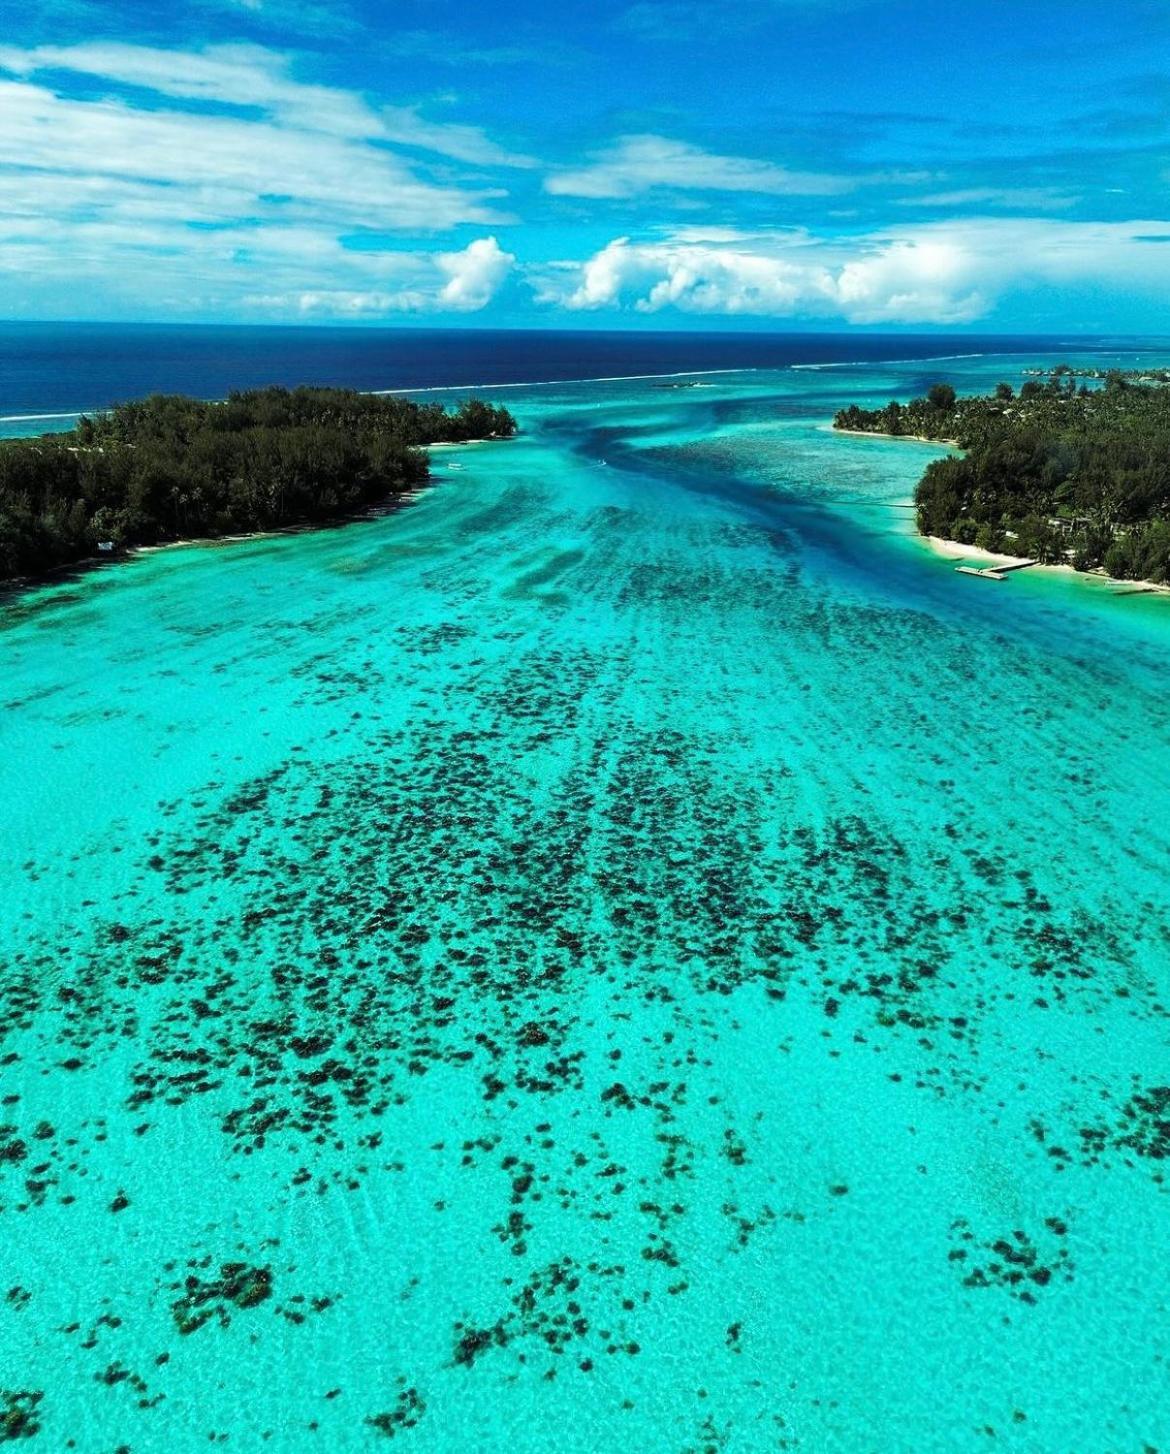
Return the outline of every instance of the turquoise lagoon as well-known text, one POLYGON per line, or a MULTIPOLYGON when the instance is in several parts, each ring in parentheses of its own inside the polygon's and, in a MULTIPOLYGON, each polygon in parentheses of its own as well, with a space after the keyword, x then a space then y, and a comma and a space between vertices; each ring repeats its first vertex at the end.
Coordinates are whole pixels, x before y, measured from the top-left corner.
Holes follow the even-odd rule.
POLYGON ((4 814, 0 940, 0 1382, 45 1449, 534 1451, 1135 1451, 1170 1448, 1167 987, 1170 925, 1170 601, 1034 572, 998 584, 961 577, 912 538, 908 500, 932 447, 828 434, 838 404, 918 391, 942 371, 962 389, 1021 375, 1019 358, 718 375, 686 389, 651 380, 508 390, 523 437, 434 455, 436 487, 397 515, 314 534, 167 550, 6 600, 0 608, 4 814))

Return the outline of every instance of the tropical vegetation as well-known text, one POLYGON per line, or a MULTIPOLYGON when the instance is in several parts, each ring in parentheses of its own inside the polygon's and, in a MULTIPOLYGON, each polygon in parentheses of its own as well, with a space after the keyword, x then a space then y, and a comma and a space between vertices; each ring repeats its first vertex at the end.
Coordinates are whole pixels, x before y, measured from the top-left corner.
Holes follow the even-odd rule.
POLYGON ((427 444, 512 436, 517 426, 509 411, 472 398, 456 409, 339 389, 275 387, 233 394, 223 402, 206 402, 179 395, 157 395, 81 419, 73 431, 31 439, 0 441, 0 580, 32 575, 126 547, 335 521, 406 495, 428 476, 427 444))
POLYGON ((1018 391, 1003 382, 989 395, 958 398, 950 385, 937 385, 924 397, 868 411, 851 406, 836 415, 836 428, 949 442, 965 451, 930 463, 916 489, 917 522, 921 533, 1049 562, 1071 561, 1078 569, 1100 569, 1117 578, 1170 581, 1170 392, 1158 371, 1139 374, 1113 370, 1087 384, 1080 373, 1062 365, 1046 376, 1028 379, 1018 391))

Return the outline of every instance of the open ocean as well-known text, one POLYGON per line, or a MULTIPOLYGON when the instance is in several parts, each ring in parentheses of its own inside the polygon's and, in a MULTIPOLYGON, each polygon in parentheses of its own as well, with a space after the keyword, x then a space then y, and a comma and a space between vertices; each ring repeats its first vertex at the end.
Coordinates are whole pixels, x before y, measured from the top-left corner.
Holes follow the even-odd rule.
POLYGON ((1121 340, 561 335, 5 327, 0 332, 0 410, 10 431, 158 388, 208 395, 275 380, 410 389, 489 384, 520 420, 518 439, 433 452, 434 488, 395 515, 313 533, 165 550, 0 599, 0 709, 4 850, 0 860, 0 1388, 38 1412, 34 1451, 336 1450, 871 1454, 1127 1454, 1170 1449, 1170 1224, 1165 1173, 1170 1161, 1170 599, 1036 570, 996 583, 959 575, 912 535, 912 489, 935 446, 831 434, 834 409, 918 393, 939 378, 969 392, 1056 362, 1170 362, 1170 350, 1121 340))
POLYGON ((1149 340, 868 334, 764 334, 385 329, 24 323, 0 322, 0 437, 70 427, 78 414, 157 392, 178 392, 215 400, 234 390, 270 385, 325 384, 367 390, 413 391, 437 388, 480 388, 681 372, 785 368, 795 364, 925 359, 956 352, 964 354, 1055 352, 1057 359, 1092 346, 1133 352, 1151 347, 1149 340))

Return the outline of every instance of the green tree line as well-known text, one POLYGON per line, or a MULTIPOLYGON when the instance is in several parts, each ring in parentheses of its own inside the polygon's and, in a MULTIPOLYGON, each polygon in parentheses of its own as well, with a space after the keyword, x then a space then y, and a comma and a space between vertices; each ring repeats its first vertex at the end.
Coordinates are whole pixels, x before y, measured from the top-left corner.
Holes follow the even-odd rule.
POLYGON ((276 387, 232 394, 226 401, 210 403, 179 395, 157 395, 81 419, 72 432, 0 442, 0 580, 33 575, 94 556, 103 546, 126 547, 336 520, 410 491, 428 476, 427 444, 513 436, 517 426, 509 411, 472 398, 456 409, 339 389, 276 387))
POLYGON ((1149 376, 1110 370, 1095 388, 1077 384, 1078 373, 1063 365, 1044 380, 1030 378, 1018 392, 1004 382, 991 394, 957 399, 948 385, 935 386, 926 397, 869 411, 850 406, 835 417, 836 428, 956 442, 966 453, 930 463, 916 489, 918 529, 927 534, 1052 562, 1070 561, 1081 569, 1101 568, 1116 578, 1170 581, 1170 389, 1149 376))

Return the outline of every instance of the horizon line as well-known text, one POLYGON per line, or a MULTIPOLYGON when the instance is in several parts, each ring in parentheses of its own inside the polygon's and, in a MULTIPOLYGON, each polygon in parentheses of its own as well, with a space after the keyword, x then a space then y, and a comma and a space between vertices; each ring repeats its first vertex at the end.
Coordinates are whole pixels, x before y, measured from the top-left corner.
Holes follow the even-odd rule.
POLYGON ((881 328, 868 325, 850 325, 832 328, 728 328, 568 327, 549 325, 440 324, 427 326, 413 323, 329 321, 274 322, 140 318, 0 318, 0 328, 37 328, 44 327, 109 328, 240 329, 245 330, 373 333, 377 332, 442 334, 521 333, 525 334, 616 335, 640 337, 721 336, 763 339, 771 337, 805 337, 1066 339, 1070 342, 1107 339, 1170 339, 1170 331, 1145 333, 1114 330, 1076 332, 1068 330, 979 330, 965 327, 881 328))

